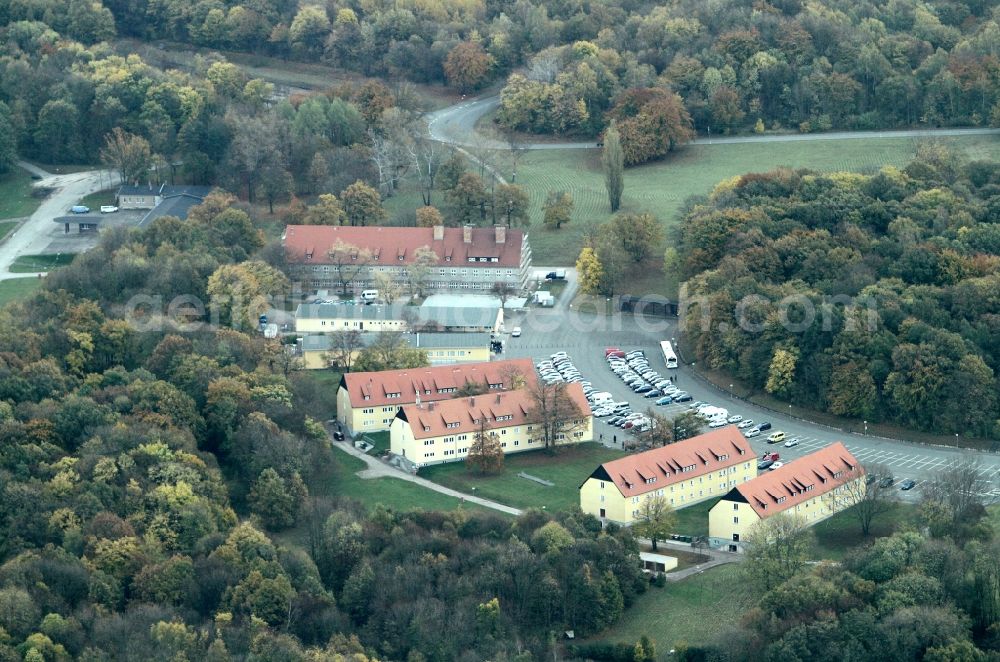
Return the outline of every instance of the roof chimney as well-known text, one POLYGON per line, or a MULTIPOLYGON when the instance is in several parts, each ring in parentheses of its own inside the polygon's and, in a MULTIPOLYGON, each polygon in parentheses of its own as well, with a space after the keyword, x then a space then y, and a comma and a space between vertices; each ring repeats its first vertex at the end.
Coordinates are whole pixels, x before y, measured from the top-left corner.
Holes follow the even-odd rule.
POLYGON ((506 240, 506 226, 502 225, 495 225, 495 240, 496 244, 505 244, 506 240))
POLYGON ((434 402, 430 402, 429 404, 428 402, 428 411, 433 411, 434 409, 434 402))
POLYGON ((498 392, 498 394, 496 394, 496 403, 499 404, 501 403, 501 396, 498 392))
POLYGON ((433 241, 442 241, 444 238, 444 225, 434 225, 433 228, 433 241))
POLYGON ((463 243, 468 244, 472 244, 472 225, 464 225, 463 228, 463 243))
POLYGON ((470 397, 469 405, 471 406, 475 406, 475 399, 473 396, 471 399, 470 397))

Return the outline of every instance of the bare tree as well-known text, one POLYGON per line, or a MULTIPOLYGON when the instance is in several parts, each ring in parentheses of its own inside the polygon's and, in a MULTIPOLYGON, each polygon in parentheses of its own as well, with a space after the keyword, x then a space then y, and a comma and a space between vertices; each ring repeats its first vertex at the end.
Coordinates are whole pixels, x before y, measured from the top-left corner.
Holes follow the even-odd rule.
POLYGON ((329 333, 330 343, 330 349, 325 358, 345 371, 350 372, 355 355, 363 346, 360 331, 356 329, 339 329, 329 333))
POLYGON ((954 464, 938 472, 922 486, 923 500, 928 506, 933 506, 947 518, 952 527, 977 519, 982 515, 987 502, 986 494, 990 492, 991 485, 986 485, 980 478, 983 468, 977 456, 965 456, 954 464))
POLYGON ((538 381, 530 388, 532 408, 528 419, 535 428, 533 436, 534 440, 541 440, 545 449, 553 451, 558 443, 568 440, 573 434, 586 428, 587 416, 568 393, 566 384, 560 383, 548 384, 538 381))
POLYGON ((849 508, 858 520, 864 536, 870 535, 872 524, 876 517, 892 509, 896 502, 896 491, 891 487, 892 473, 888 467, 882 464, 870 464, 863 467, 857 467, 849 475, 836 497, 840 508, 849 508))
POLYGON ((407 142, 406 147, 412 163, 412 168, 420 184, 422 198, 425 206, 430 206, 436 178, 439 170, 444 161, 445 149, 442 144, 422 136, 407 142))
POLYGON ((430 277, 433 266, 437 264, 439 260, 438 254, 428 246, 423 246, 416 249, 412 263, 408 266, 408 279, 412 297, 422 297, 428 281, 430 277))
POLYGON ((246 188, 249 203, 254 203, 256 190, 262 174, 262 167, 269 162, 281 162, 282 154, 280 147, 280 131, 274 117, 257 117, 241 116, 231 112, 227 117, 227 121, 234 129, 234 136, 229 149, 229 159, 235 174, 241 178, 246 188))
POLYGON ((563 57, 559 49, 551 47, 541 51, 530 60, 527 79, 548 83, 553 83, 562 68, 563 57))
POLYGON ((381 133, 369 129, 368 134, 371 159, 375 166, 379 179, 379 189, 384 197, 391 197, 397 188, 399 182, 405 175, 410 163, 410 158, 405 144, 399 141, 397 137, 389 134, 381 133))
POLYGON ((490 293, 500 299, 502 308, 504 307, 507 301, 516 294, 516 291, 510 283, 503 281, 497 281, 492 284, 490 293))
POLYGON ((529 144, 523 140, 518 132, 509 129, 504 131, 504 136, 508 146, 510 163, 511 163, 511 184, 516 181, 517 172, 519 164, 529 148, 529 144))
POLYGON ((501 377, 505 389, 510 390, 516 390, 524 387, 526 383, 526 379, 519 368, 511 364, 506 364, 501 370, 501 377))
POLYGON ((391 305, 401 296, 403 288, 401 284, 392 274, 385 272, 376 272, 373 278, 375 288, 378 289, 379 297, 387 304, 391 305))
POLYGON ((481 474, 498 474, 502 472, 504 467, 504 454, 499 437, 495 431, 489 429, 486 416, 482 414, 478 422, 479 427, 470 446, 466 459, 466 465, 471 471, 475 471, 481 474))
POLYGON ((373 259, 371 251, 367 249, 361 249, 338 238, 335 244, 328 250, 327 254, 331 261, 341 287, 342 294, 346 296, 348 292, 348 286, 372 263, 373 259))

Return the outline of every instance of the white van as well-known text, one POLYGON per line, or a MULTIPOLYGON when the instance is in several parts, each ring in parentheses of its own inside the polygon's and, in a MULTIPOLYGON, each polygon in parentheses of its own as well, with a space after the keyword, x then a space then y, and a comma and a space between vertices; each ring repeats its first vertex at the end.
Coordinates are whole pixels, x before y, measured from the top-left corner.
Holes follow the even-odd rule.
POLYGON ((370 289, 368 290, 363 290, 361 294, 361 300, 366 301, 375 301, 379 295, 379 291, 375 289, 370 289))
POLYGON ((608 392, 598 392, 593 394, 592 401, 595 406, 600 404, 611 403, 613 400, 613 396, 608 392))

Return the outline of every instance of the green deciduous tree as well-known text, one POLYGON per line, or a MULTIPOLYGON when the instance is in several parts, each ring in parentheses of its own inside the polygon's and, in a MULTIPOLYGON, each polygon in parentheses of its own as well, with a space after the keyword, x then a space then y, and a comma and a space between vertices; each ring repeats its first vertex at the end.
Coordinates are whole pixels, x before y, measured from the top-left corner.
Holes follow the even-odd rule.
POLYGON ((604 171, 605 186, 608 196, 611 213, 617 212, 620 206, 622 194, 624 189, 624 154, 621 144, 620 134, 613 120, 604 134, 604 143, 602 153, 602 163, 604 171))
POLYGON ((349 225, 354 226, 371 226, 381 224, 387 216, 382 204, 380 194, 375 189, 361 181, 357 181, 341 192, 341 199, 344 211, 344 215, 349 225))
POLYGON ((648 213, 635 214, 627 213, 620 213, 613 218, 610 224, 610 230, 625 252, 636 263, 643 262, 653 254, 658 252, 664 237, 662 226, 656 218, 648 213))
POLYGON ((745 536, 747 562, 744 567, 746 581, 764 591, 774 588, 800 571, 805 565, 813 546, 813 534, 802 517, 794 514, 778 513, 756 523, 745 536))
POLYGON ((650 540, 653 552, 657 552, 657 542, 664 539, 673 531, 676 524, 676 514, 665 497, 652 494, 647 494, 641 501, 638 508, 638 513, 634 518, 635 522, 632 528, 638 536, 650 540))
POLYGON ((546 227, 550 229, 559 229, 562 225, 570 222, 574 206, 574 202, 571 194, 564 191, 550 191, 547 196, 542 208, 543 210, 543 221, 546 227))
POLYGON ((308 494, 305 485, 297 472, 287 480, 281 477, 274 469, 268 468, 261 473, 251 487, 249 498, 251 509, 268 529, 277 530, 294 525, 298 518, 300 510, 308 494))

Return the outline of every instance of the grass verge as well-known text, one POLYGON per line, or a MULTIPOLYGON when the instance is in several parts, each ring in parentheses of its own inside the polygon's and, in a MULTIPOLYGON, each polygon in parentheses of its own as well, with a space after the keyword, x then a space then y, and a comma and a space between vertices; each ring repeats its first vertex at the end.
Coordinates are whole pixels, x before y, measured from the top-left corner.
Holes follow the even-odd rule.
POLYGON ((550 455, 544 451, 532 451, 506 456, 504 473, 494 476, 482 476, 470 473, 461 461, 421 469, 421 476, 445 486, 519 508, 544 508, 551 511, 572 509, 579 506, 579 487, 594 470, 603 462, 622 457, 622 453, 595 443, 586 443, 573 446, 560 447, 555 454, 550 455), (521 471, 554 483, 552 487, 518 476, 521 471))
POLYGON ((616 625, 595 638, 616 642, 635 643, 643 634, 648 636, 655 642, 659 660, 669 660, 668 651, 682 641, 694 645, 709 643, 728 627, 735 626, 750 602, 749 597, 740 589, 743 585, 738 564, 728 564, 710 569, 662 588, 652 587, 632 604, 616 625))
MULTIPOLYGON (((29 174, 19 168, 15 168, 0 176, 0 219, 20 218, 30 216, 37 208, 41 202, 41 198, 32 197, 32 180, 29 174)), ((6 234, 0 231, 0 236, 6 234)))
POLYGON ((42 279, 35 277, 28 277, 24 278, 17 278, 0 281, 0 307, 1 307, 13 301, 26 298, 42 285, 42 279))
POLYGON ((27 255, 19 256, 8 269, 12 273, 24 273, 45 272, 60 267, 68 265, 72 262, 76 255, 71 253, 61 253, 57 254, 45 254, 27 255))

